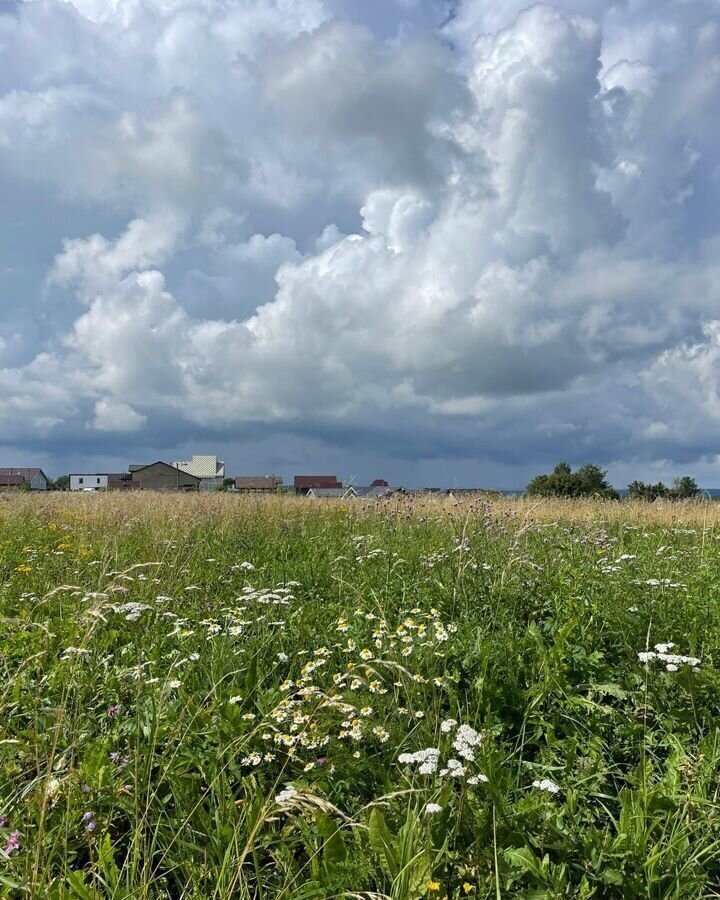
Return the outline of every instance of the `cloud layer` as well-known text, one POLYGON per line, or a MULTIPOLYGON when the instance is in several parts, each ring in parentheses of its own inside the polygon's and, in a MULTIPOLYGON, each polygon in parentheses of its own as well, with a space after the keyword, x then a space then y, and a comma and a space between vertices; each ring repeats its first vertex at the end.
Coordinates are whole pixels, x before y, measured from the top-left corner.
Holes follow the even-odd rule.
POLYGON ((566 0, 556 6, 474 0, 455 3, 253 0, 30 0, 0 7, 0 185, 8 198, 0 254, 0 450, 42 459, 55 470, 76 459, 160 454, 180 447, 220 448, 236 470, 335 462, 340 475, 376 464, 449 483, 459 470, 466 481, 515 480, 561 457, 601 462, 616 472, 693 470, 710 480, 720 433, 720 174, 715 135, 720 103, 720 8, 716 2, 566 0))

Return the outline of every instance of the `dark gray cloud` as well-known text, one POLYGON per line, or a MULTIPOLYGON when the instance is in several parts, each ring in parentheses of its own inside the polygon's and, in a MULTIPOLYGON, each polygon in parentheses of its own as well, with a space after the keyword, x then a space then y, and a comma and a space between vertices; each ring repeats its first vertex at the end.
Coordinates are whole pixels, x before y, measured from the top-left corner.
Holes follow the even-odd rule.
POLYGON ((0 228, 0 451, 8 463, 39 461, 51 470, 106 465, 217 449, 238 472, 328 467, 346 477, 512 486, 559 458, 603 463, 620 479, 645 472, 663 478, 689 468, 711 482, 720 428, 720 212, 716 125, 720 111, 720 15, 716 2, 564 0, 534 7, 515 0, 382 0, 155 1, 39 0, 20 4, 0 0, 0 183, 4 213, 0 228))

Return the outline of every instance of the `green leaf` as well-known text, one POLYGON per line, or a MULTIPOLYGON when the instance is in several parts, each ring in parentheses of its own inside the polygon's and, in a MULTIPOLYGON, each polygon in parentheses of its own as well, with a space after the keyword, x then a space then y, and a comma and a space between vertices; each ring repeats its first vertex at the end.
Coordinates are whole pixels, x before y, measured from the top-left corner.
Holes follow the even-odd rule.
POLYGON ((327 814, 320 812, 317 817, 318 832, 323 839, 322 849, 324 863, 330 868, 342 866, 346 859, 347 853, 342 832, 337 823, 327 814))
POLYGON ((393 846, 393 839, 382 812, 379 808, 375 807, 370 814, 368 826, 369 839, 372 850, 378 858, 383 871, 389 879, 394 880, 398 874, 398 862, 393 846))
POLYGON ((504 855, 512 867, 519 869, 533 875, 540 880, 544 881, 545 877, 541 862, 529 847, 507 849, 504 855))

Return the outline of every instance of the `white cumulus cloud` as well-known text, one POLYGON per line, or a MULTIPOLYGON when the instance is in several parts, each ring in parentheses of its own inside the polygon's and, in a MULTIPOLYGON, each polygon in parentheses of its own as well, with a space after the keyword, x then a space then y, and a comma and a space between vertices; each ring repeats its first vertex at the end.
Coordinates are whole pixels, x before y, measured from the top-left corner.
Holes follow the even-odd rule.
POLYGON ((560 456, 612 464, 710 465, 720 432, 718 347, 720 194, 715 133, 720 106, 720 24, 710 1, 613 3, 579 0, 542 4, 461 0, 443 24, 441 4, 392 3, 379 12, 350 0, 101 3, 97 0, 36 0, 0 17, 5 64, 0 75, 0 183, 10 211, 1 225, 0 271, 7 314, 0 326, 0 446, 46 446, 61 457, 74 442, 134 441, 158 452, 209 433, 216 442, 281 440, 292 447, 324 445, 343 457, 377 452, 396 460, 438 459, 438 481, 451 459, 515 466, 518 474, 560 456), (23 304, 12 299, 22 283, 23 304))

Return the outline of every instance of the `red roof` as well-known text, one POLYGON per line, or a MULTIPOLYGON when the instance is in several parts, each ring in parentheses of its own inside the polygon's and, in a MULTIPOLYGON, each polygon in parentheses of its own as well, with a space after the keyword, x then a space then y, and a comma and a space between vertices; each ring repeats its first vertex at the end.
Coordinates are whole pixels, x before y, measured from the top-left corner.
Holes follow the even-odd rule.
POLYGON ((386 487, 390 485, 386 480, 382 479, 375 479, 370 486, 373 487, 386 487))
POLYGON ((336 476, 332 475, 296 475, 294 478, 294 487, 298 489, 323 488, 338 488, 342 487, 342 483, 338 481, 336 476))

